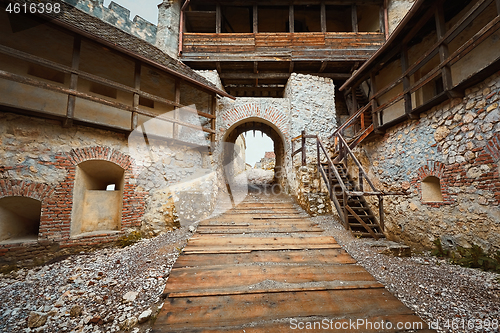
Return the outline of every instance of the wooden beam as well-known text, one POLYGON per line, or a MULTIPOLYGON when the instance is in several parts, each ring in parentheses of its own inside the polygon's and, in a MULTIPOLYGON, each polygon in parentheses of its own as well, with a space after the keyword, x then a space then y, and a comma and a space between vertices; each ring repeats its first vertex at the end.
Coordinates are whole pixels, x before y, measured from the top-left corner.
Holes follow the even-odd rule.
MULTIPOLYGON (((78 35, 74 37, 73 49, 72 62, 72 70, 78 70, 80 61, 81 49, 81 39, 78 35)), ((73 120, 76 101, 75 96, 69 94, 68 99, 67 110, 66 114, 66 118, 63 124, 63 127, 68 127, 72 126, 73 120)), ((77 89, 78 78, 78 74, 74 73, 71 73, 70 78, 70 89, 75 90, 77 89)))
POLYGON ((235 94, 248 92, 253 93, 259 93, 268 91, 271 92, 280 92, 285 88, 283 87, 247 87, 242 86, 238 87, 230 87, 227 89, 233 93, 237 93, 235 94))
POLYGON ((390 35, 389 28, 388 8, 388 0, 384 0, 384 10, 383 8, 384 14, 384 31, 386 39, 387 40, 388 40, 390 35))
POLYGON ((357 112, 358 108, 358 104, 356 95, 356 91, 358 87, 359 86, 354 86, 351 91, 352 106, 352 110, 351 114, 355 114, 357 112))
MULTIPOLYGON (((402 76, 406 72, 409 66, 408 54, 408 50, 407 45, 403 45, 402 47, 401 56, 401 62, 402 76)), ((412 106, 411 95, 408 91, 408 93, 404 94, 404 100, 405 114, 410 115, 412 110, 412 106)), ((404 76, 403 79, 403 90, 406 91, 410 88, 410 79, 408 76, 404 76)))
POLYGON ((322 61, 321 64, 321 66, 318 73, 322 73, 326 68, 328 64, 328 62, 326 61, 322 61))
POLYGON ((496 0, 497 13, 499 13, 496 15, 500 16, 500 0, 496 0))
MULTIPOLYGON (((253 67, 254 74, 258 74, 258 63, 259 62, 255 61, 253 63, 254 69, 253 67)), ((257 87, 259 85, 258 82, 258 78, 255 78, 255 86, 257 87)))
POLYGON ((253 7, 253 33, 258 33, 258 7, 259 6, 255 5, 253 7))
POLYGON ((379 15, 379 21, 380 31, 383 35, 384 34, 385 39, 387 40, 386 30, 385 25, 385 17, 384 12, 385 14, 384 7, 385 6, 380 6, 379 15))
MULTIPOLYGON (((445 91, 450 98, 454 98, 461 97, 459 93, 453 92, 453 85, 451 69, 449 65, 445 65, 441 70, 443 85, 445 91)), ((437 7, 435 14, 437 37, 438 40, 442 40, 446 34, 446 23, 445 21, 443 4, 441 2, 437 7)), ((449 52, 448 45, 443 41, 439 46, 440 62, 444 62, 449 56, 449 52)))
POLYGON ((294 33, 294 8, 293 4, 289 6, 289 31, 290 33, 294 33))
MULTIPOLYGON (((136 61, 135 63, 134 78, 134 88, 138 90, 140 90, 141 75, 142 68, 142 64, 140 61, 136 61)), ((132 131, 136 128, 138 127, 138 114, 135 110, 132 114, 131 125, 131 129, 132 131)), ((140 96, 138 93, 134 93, 133 98, 133 108, 136 110, 140 109, 139 108, 140 96)))
POLYGON ((288 79, 290 75, 290 73, 243 73, 239 72, 237 73, 221 73, 221 76, 220 74, 221 79, 288 79))
POLYGON ((324 33, 328 32, 327 31, 326 11, 326 6, 324 1, 322 1, 321 4, 321 31, 324 33))
POLYGON ((211 98, 210 112, 214 117, 214 118, 210 120, 211 130, 214 132, 210 134, 210 139, 212 143, 215 143, 216 139, 215 132, 216 134, 216 113, 217 99, 215 95, 212 95, 211 98))
MULTIPOLYGON (((376 98, 372 97, 371 100, 371 104, 372 120, 374 125, 374 129, 376 132, 380 126, 380 124, 379 113, 377 112, 376 111, 378 107, 376 98)), ((375 72, 372 71, 370 74, 370 83, 372 94, 372 96, 376 95, 377 91, 376 82, 376 77, 375 72)))
MULTIPOLYGON (((181 89, 180 84, 181 86, 181 81, 177 79, 175 82, 175 102, 179 104, 180 104, 181 98, 181 89)), ((179 128, 178 124, 174 123, 173 126, 173 139, 177 139, 179 136, 179 128)), ((174 111, 174 118, 175 120, 179 120, 180 116, 179 109, 176 107, 174 111)))
POLYGON ((318 76, 330 78, 336 80, 346 80, 351 77, 351 74, 345 73, 318 73, 318 76))
POLYGON ((292 61, 290 61, 289 68, 289 73, 292 73, 294 69, 294 62, 292 61))
POLYGON ((222 32, 222 15, 221 6, 222 5, 218 4, 216 6, 216 33, 218 33, 218 34, 222 32))
POLYGON ((359 31, 358 24, 357 12, 357 8, 356 4, 353 3, 351 6, 351 10, 352 26, 352 31, 356 33, 359 31))

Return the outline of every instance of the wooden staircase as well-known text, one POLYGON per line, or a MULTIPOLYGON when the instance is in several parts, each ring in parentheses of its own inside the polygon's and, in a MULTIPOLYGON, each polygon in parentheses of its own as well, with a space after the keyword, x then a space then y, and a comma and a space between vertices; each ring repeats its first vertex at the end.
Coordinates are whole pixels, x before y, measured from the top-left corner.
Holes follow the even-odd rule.
POLYGON ((330 197, 336 208, 344 227, 352 232, 355 236, 364 237, 372 237, 376 239, 385 237, 384 232, 384 221, 383 198, 387 195, 403 195, 407 193, 397 192, 384 192, 377 190, 360 163, 352 151, 358 144, 374 131, 373 117, 369 111, 370 103, 351 116, 351 117, 335 131, 331 137, 334 142, 334 151, 327 150, 318 135, 307 135, 304 130, 300 136, 292 139, 292 157, 297 154, 302 153, 302 166, 307 164, 305 144, 307 139, 315 139, 317 143, 317 160, 318 172, 323 180, 329 192, 330 197), (354 167, 358 169, 359 174, 356 183, 346 169, 349 159, 352 159, 354 167), (376 196, 378 200, 378 215, 372 211, 365 196, 376 196), (350 127, 354 127, 354 135, 348 139, 344 138, 345 130, 350 127), (294 150, 294 143, 300 139, 302 144, 300 149, 294 150))
MULTIPOLYGON (((353 212, 351 212, 347 209, 347 218, 348 230, 349 228, 354 236, 365 237, 384 238, 385 236, 382 229, 377 220, 376 216, 369 206, 364 196, 365 195, 353 195, 347 199, 345 206, 350 208, 353 212), (373 233, 367 230, 366 225, 370 229, 373 233), (359 221, 360 218, 363 222, 359 221)), ((354 181, 343 164, 339 163, 334 164, 342 180, 349 191, 359 191, 354 181)), ((344 206, 344 198, 342 193, 336 193, 337 200, 339 201, 340 206, 344 206)), ((333 179, 332 182, 334 188, 339 188, 340 186, 337 179, 333 179)))

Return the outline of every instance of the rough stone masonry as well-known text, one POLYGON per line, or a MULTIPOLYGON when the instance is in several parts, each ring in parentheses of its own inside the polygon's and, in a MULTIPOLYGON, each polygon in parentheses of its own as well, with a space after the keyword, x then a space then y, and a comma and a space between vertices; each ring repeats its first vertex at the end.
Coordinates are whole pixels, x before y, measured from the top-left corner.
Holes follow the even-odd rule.
POLYGON ((431 247, 434 239, 440 238, 445 247, 479 245, 486 250, 498 250, 500 246, 500 181, 499 177, 500 143, 500 73, 496 73, 481 83, 467 90, 463 99, 453 99, 433 108, 420 116, 420 120, 409 120, 391 128, 381 139, 363 143, 356 151, 365 167, 383 190, 409 190, 410 195, 406 197, 391 197, 386 200, 385 210, 387 231, 391 238, 403 241, 418 248, 431 247), (443 200, 436 202, 423 201, 421 183, 428 176, 439 177, 443 200))

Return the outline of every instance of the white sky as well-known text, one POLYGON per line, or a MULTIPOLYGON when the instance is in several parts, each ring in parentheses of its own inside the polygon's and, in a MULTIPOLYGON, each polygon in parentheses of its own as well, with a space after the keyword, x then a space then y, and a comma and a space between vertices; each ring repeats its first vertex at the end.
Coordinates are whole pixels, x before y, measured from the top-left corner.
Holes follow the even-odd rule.
POLYGON ((265 133, 262 137, 262 132, 258 131, 255 132, 255 139, 253 135, 253 131, 249 131, 243 134, 245 138, 246 144, 246 163, 247 163, 254 167, 256 162, 261 161, 259 160, 265 156, 265 152, 270 152, 274 151, 274 143, 265 133))
MULTIPOLYGON (((136 15, 138 15, 150 22, 157 25, 158 8, 157 5, 163 2, 160 0, 139 0, 141 1, 133 0, 113 0, 116 3, 130 10, 131 13, 130 16, 131 21, 136 15)), ((111 0, 104 0, 104 6, 108 7, 111 1, 111 0)))

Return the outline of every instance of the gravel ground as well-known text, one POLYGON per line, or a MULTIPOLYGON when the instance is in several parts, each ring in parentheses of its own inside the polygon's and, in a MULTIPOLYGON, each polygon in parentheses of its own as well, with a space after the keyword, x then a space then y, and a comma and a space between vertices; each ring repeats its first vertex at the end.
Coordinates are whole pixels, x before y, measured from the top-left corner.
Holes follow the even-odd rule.
POLYGON ((171 268, 191 234, 187 228, 181 228, 151 239, 144 239, 133 245, 123 248, 111 248, 73 256, 61 261, 32 269, 23 269, 7 274, 0 275, 0 332, 115 332, 136 325, 137 321, 144 321, 143 325, 134 326, 133 333, 150 331, 150 318, 154 316, 162 305, 161 297, 171 268), (28 328, 28 324, 38 328, 28 328))
POLYGON ((333 236, 348 252, 352 256, 380 282, 406 305, 439 332, 499 332, 500 310, 500 275, 475 269, 465 268, 434 257, 427 253, 414 254, 410 257, 402 258, 378 253, 387 247, 378 247, 388 242, 354 238, 333 216, 319 216, 312 219, 329 235, 333 236), (489 328, 483 327, 489 323, 489 328))

